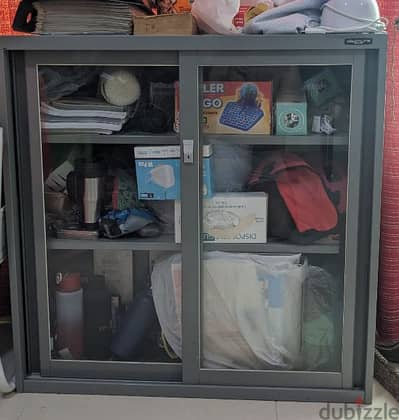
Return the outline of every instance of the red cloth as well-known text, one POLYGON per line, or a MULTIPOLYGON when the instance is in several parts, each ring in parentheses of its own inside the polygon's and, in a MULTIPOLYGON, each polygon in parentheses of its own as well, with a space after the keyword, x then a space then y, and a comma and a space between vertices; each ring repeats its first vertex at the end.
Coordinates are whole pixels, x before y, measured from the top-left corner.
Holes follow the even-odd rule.
POLYGON ((382 205, 381 245, 377 326, 379 337, 382 341, 399 342, 399 125, 397 108, 399 103, 399 69, 397 65, 398 56, 397 51, 399 44, 399 30, 394 27, 395 19, 399 17, 399 0, 379 0, 381 15, 389 19, 389 44, 387 89, 384 166, 382 205))
POLYGON ((276 179, 278 189, 292 217, 299 232, 302 233, 312 230, 320 232, 326 232, 336 228, 338 221, 338 216, 335 208, 328 196, 319 175, 305 162, 294 155, 287 153, 282 161, 277 163, 272 172, 276 179))
POLYGON ((274 177, 280 194, 299 232, 304 233, 313 230, 320 232, 327 232, 335 228, 338 223, 338 214, 326 191, 321 178, 317 172, 306 162, 296 154, 287 152, 277 152, 270 154, 268 158, 264 159, 251 176, 249 181, 249 185, 253 185, 259 182, 267 168, 269 167, 270 175, 274 177))

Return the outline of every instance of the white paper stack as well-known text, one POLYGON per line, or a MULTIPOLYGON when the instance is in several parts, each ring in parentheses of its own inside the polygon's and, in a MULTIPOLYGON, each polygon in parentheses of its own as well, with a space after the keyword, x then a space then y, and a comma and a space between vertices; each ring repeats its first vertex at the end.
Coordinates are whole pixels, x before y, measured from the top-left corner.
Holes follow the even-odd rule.
POLYGON ((116 0, 41 0, 33 3, 37 12, 35 33, 42 34, 132 34, 132 19, 128 3, 116 0))
POLYGON ((112 132, 119 132, 128 118, 128 112, 125 107, 112 105, 106 102, 102 99, 92 98, 65 98, 49 103, 41 103, 41 118, 42 128, 52 132, 73 133, 73 132, 86 133, 112 134, 112 132))

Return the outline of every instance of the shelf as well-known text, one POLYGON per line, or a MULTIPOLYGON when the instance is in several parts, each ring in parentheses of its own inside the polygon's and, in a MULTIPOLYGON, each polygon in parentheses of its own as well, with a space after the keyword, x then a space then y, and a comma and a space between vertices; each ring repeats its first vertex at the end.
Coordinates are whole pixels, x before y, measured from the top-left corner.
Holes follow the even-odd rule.
POLYGON ((314 134, 306 136, 279 136, 257 135, 244 134, 240 135, 204 134, 203 139, 210 144, 218 144, 222 143, 225 144, 256 145, 285 145, 289 146, 316 145, 347 146, 349 143, 349 136, 343 134, 330 136, 314 134))
POLYGON ((66 144, 123 144, 132 145, 136 144, 145 145, 145 144, 152 145, 176 145, 180 144, 180 139, 179 135, 174 133, 156 134, 157 135, 149 134, 116 134, 110 135, 81 133, 71 134, 56 134, 46 133, 44 137, 45 141, 49 143, 66 144))
MULTIPOLYGON (((154 35, 150 36, 140 35, 65 35, 37 36, 0 36, 0 47, 9 50, 56 51, 83 51, 88 62, 91 57, 86 51, 99 52, 104 62, 104 51, 128 51, 126 61, 129 62, 129 56, 132 52, 141 51, 151 54, 155 51, 170 51, 174 52, 179 51, 217 51, 219 57, 221 51, 240 52, 245 53, 246 61, 250 62, 250 53, 262 51, 290 51, 316 51, 322 55, 342 48, 346 51, 357 50, 370 50, 385 49, 387 35, 384 31, 380 33, 362 33, 292 34, 243 35, 239 36, 219 35, 190 35, 186 36, 170 35, 160 36, 154 35), (348 43, 348 38, 357 42, 348 43)), ((178 66, 178 55, 173 54, 174 61, 178 66)), ((241 65, 246 65, 244 59, 241 65)))
POLYGON ((79 239, 54 239, 52 238, 47 240, 47 248, 53 250, 121 250, 144 251, 181 251, 181 244, 175 244, 173 235, 167 235, 157 238, 141 239, 143 238, 117 239, 113 240, 107 239, 97 239, 93 240, 79 239))
MULTIPOLYGON (((120 239, 113 240, 100 238, 92 240, 82 239, 58 239, 52 238, 47 240, 47 248, 53 250, 121 250, 144 251, 181 251, 181 244, 174 243, 174 235, 167 235, 157 238, 152 238, 144 239, 140 238, 120 239)), ((291 254, 295 253, 310 254, 321 254, 334 255, 339 253, 339 242, 327 243, 319 243, 308 245, 293 244, 281 242, 270 242, 265 244, 255 244, 251 243, 235 244, 211 243, 204 243, 204 251, 216 251, 246 253, 272 253, 291 254)))
MULTIPOLYGON (((240 135, 233 135, 207 134, 203 136, 206 143, 213 144, 228 143, 232 144, 253 145, 291 145, 289 146, 316 145, 347 146, 349 142, 348 135, 342 135, 328 136, 315 134, 307 136, 275 136, 253 135, 246 134, 240 135)), ((125 144, 130 145, 138 144, 143 145, 147 144, 152 145, 180 145, 180 140, 179 134, 174 133, 156 134, 119 134, 109 135, 80 133, 72 134, 54 134, 46 133, 45 139, 48 143, 67 144, 125 144)))
POLYGON ((335 255, 339 253, 339 243, 325 244, 300 245, 287 243, 271 242, 266 244, 254 244, 250 243, 242 244, 205 243, 204 246, 204 251, 221 251, 225 252, 248 253, 298 254, 296 253, 307 254, 335 255))

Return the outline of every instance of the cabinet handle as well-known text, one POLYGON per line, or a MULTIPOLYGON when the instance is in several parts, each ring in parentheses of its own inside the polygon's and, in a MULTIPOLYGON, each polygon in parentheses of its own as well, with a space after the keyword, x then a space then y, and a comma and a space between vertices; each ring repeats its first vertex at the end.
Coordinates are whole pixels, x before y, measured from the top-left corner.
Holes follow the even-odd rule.
POLYGON ((194 140, 183 140, 183 162, 186 164, 193 164, 194 162, 194 140))

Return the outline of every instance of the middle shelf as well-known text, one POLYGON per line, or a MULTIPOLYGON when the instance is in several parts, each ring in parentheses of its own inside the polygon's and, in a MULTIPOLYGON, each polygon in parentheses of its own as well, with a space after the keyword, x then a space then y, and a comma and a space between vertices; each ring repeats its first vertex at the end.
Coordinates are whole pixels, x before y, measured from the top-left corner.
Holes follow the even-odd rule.
MULTIPOLYGON (((98 238, 94 240, 74 239, 58 239, 52 238, 47 240, 47 248, 51 250, 120 250, 143 251, 160 251, 179 252, 182 248, 182 244, 174 242, 174 235, 165 235, 158 238, 142 239, 135 238, 114 240, 98 238)), ((241 244, 204 243, 203 246, 204 251, 219 251, 237 253, 261 253, 298 254, 296 253, 309 254, 334 255, 339 254, 339 243, 335 241, 330 243, 317 243, 309 245, 303 245, 274 241, 263 244, 252 244, 254 243, 241 244)))
MULTIPOLYGON (((206 134, 201 137, 206 144, 233 144, 267 146, 267 145, 282 146, 318 146, 322 145, 331 146, 346 146, 350 143, 348 134, 339 134, 328 136, 321 134, 313 134, 305 136, 287 136, 257 135, 245 134, 241 135, 217 134, 206 134)), ((45 137, 45 142, 56 144, 100 144, 151 145, 180 145, 180 135, 176 133, 153 134, 147 133, 127 133, 110 135, 77 133, 79 134, 57 134, 47 133, 45 137)))

